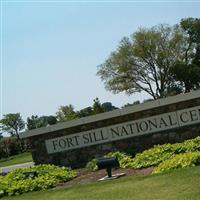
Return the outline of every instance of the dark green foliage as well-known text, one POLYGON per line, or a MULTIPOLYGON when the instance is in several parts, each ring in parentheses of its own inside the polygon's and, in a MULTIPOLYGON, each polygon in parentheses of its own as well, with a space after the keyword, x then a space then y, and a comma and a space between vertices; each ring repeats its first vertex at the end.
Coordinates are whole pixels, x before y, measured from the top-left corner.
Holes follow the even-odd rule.
POLYGON ((77 112, 77 114, 79 118, 89 116, 93 114, 93 111, 91 106, 87 107, 83 109, 81 109, 81 110, 77 112))
POLYGON ((37 115, 35 116, 33 115, 29 118, 28 116, 27 121, 27 129, 29 130, 37 128, 45 127, 49 125, 52 125, 57 123, 57 121, 56 117, 52 116, 44 116, 38 117, 37 115))
POLYGON ((5 176, 0 176, 0 196, 13 195, 17 195, 28 192, 32 191, 43 190, 54 187, 60 182, 64 182, 69 180, 73 178, 77 175, 76 172, 69 169, 65 167, 59 167, 52 165, 38 165, 36 166, 16 169, 10 172, 5 176), (27 176, 26 172, 36 172, 37 175, 35 177, 27 176))
POLYGON ((128 103, 123 106, 122 107, 122 108, 131 106, 140 104, 140 101, 138 100, 136 101, 135 101, 132 103, 128 103))
POLYGON ((173 74, 173 76, 176 81, 180 81, 180 83, 184 89, 185 92, 190 92, 192 88, 193 89, 198 89, 200 86, 200 63, 199 66, 194 64, 187 64, 182 62, 178 62, 178 63, 174 65, 171 69, 171 71, 173 74))
POLYGON ((119 109, 117 107, 113 106, 111 102, 105 102, 103 103, 102 104, 102 108, 106 111, 104 112, 113 111, 111 110, 119 109))
POLYGON ((119 108, 113 106, 111 102, 105 102, 101 104, 100 100, 97 98, 96 97, 93 101, 93 105, 91 106, 89 106, 78 111, 75 111, 73 106, 71 104, 68 106, 61 106, 56 114, 58 121, 61 122, 67 121, 83 117, 91 116, 92 115, 101 113, 111 111, 119 108))
POLYGON ((182 19, 180 25, 182 29, 185 36, 187 42, 187 46, 185 48, 185 55, 182 60, 177 62, 172 68, 171 71, 173 76, 176 81, 180 82, 180 83, 184 89, 185 92, 189 92, 192 89, 198 89, 200 86, 200 19, 196 18, 185 18, 187 19, 182 19))
POLYGON ((57 123, 57 120, 55 116, 49 115, 51 116, 46 116, 47 118, 48 125, 52 125, 57 123))
POLYGON ((30 147, 29 146, 27 141, 20 141, 15 137, 10 137, 6 138, 3 138, 0 142, 0 159, 15 155, 19 154, 20 152, 21 154, 21 147, 23 147, 23 151, 28 151, 26 150, 30 147))
POLYGON ((92 105, 93 113, 93 114, 97 114, 100 113, 105 112, 104 106, 103 108, 102 105, 99 100, 100 99, 96 98, 93 100, 93 107, 92 105))

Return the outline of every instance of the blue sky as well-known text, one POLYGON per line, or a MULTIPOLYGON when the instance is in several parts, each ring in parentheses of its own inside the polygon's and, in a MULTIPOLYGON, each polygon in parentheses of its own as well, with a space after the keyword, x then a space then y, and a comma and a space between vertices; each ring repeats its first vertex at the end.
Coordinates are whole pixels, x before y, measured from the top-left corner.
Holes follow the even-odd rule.
POLYGON ((122 37, 128 36, 140 27, 150 27, 162 23, 167 23, 172 25, 179 22, 182 18, 189 17, 200 17, 200 2, 165 3, 151 2, 138 3, 134 2, 124 3, 76 2, 72 3, 66 2, 26 2, 12 1, 7 0, 2 2, 2 34, 2 54, 2 114, 20 112, 25 120, 27 116, 36 115, 47 115, 54 114, 58 110, 59 106, 64 105, 73 104, 76 110, 92 105, 94 98, 99 97, 101 102, 110 102, 119 107, 127 103, 148 98, 145 94, 134 94, 129 97, 124 94, 113 94, 105 90, 100 78, 96 76, 97 66, 102 63, 117 46, 122 37))

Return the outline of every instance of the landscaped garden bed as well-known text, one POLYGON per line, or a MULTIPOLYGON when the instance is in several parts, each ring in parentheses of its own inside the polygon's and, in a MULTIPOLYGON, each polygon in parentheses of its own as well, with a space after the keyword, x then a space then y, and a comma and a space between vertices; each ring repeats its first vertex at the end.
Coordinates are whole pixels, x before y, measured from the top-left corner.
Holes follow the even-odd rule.
MULTIPOLYGON (((18 195, 26 192, 44 190, 55 187, 66 186, 70 186, 78 184, 82 184, 96 182, 101 178, 107 175, 106 170, 99 170, 98 171, 95 158, 92 161, 88 162, 86 168, 78 169, 75 171, 65 167, 60 167, 52 165, 39 165, 31 167, 18 169, 14 170, 10 172, 4 176, 0 176, 0 197, 7 196, 18 195)), ((120 168, 114 168, 112 171, 113 174, 124 173, 128 176, 144 175, 148 175, 157 173, 161 173, 167 171, 180 168, 186 168, 200 165, 200 137, 196 137, 198 138, 188 140, 182 143, 171 144, 157 145, 150 149, 137 154, 134 158, 129 155, 125 153, 119 152, 112 152, 104 156, 107 157, 112 157, 114 156, 118 158, 120 166, 120 168)))

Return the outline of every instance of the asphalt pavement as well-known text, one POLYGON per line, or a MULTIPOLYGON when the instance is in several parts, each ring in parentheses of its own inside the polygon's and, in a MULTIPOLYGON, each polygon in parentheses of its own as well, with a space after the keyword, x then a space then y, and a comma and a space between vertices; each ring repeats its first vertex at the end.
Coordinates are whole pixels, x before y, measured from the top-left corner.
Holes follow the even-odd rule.
POLYGON ((10 171, 18 168, 29 167, 34 165, 34 162, 28 162, 26 163, 18 164, 9 166, 3 167, 0 168, 0 174, 4 174, 10 172, 10 171))

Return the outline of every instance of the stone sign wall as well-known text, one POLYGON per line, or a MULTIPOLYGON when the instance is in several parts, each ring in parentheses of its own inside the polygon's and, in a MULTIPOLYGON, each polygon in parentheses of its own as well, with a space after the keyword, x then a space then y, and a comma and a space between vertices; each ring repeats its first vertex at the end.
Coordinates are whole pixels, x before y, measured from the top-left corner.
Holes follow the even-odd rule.
POLYGON ((200 91, 190 93, 158 100, 109 112, 64 123, 57 124, 49 127, 34 130, 26 132, 20 135, 23 138, 28 138, 31 144, 33 159, 36 164, 43 163, 53 163, 58 165, 62 165, 74 167, 84 166, 87 162, 93 158, 102 156, 108 152, 117 150, 128 151, 133 153, 150 147, 156 144, 179 142, 185 139, 192 138, 200 134, 200 91))

